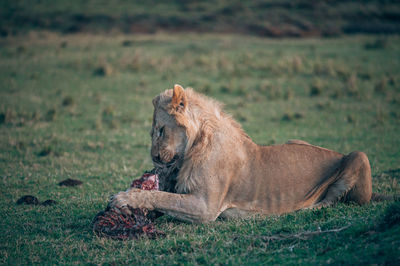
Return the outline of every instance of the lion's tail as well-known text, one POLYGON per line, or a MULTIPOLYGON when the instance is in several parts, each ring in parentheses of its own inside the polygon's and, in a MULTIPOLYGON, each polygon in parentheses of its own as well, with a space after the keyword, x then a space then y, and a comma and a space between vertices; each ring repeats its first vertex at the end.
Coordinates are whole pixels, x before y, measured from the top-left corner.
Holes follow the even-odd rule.
POLYGON ((400 201, 400 196, 399 194, 395 195, 386 195, 378 193, 372 193, 371 200, 372 201, 378 202, 385 201, 400 201))

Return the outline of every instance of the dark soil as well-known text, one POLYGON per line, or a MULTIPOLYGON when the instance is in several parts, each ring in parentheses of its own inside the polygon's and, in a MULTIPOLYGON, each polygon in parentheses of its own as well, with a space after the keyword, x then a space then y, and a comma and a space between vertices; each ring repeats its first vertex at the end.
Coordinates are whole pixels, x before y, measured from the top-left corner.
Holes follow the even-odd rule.
POLYGON ((50 206, 55 205, 58 203, 56 201, 49 199, 41 203, 42 206, 50 206))
POLYGON ((39 204, 43 206, 51 206, 57 204, 57 202, 53 200, 49 199, 41 203, 40 202, 37 197, 30 195, 27 195, 23 196, 19 199, 18 199, 16 203, 19 205, 21 204, 34 205, 39 205, 39 204))
POLYGON ((81 181, 76 179, 72 179, 68 178, 68 179, 62 181, 57 185, 62 186, 76 186, 81 185, 84 183, 81 181))
POLYGON ((51 147, 44 147, 37 155, 41 157, 43 157, 51 154, 52 152, 52 151, 51 147))
POLYGON ((23 196, 19 199, 18 199, 16 203, 20 205, 20 204, 37 205, 39 204, 39 200, 34 196, 30 195, 27 195, 23 196))

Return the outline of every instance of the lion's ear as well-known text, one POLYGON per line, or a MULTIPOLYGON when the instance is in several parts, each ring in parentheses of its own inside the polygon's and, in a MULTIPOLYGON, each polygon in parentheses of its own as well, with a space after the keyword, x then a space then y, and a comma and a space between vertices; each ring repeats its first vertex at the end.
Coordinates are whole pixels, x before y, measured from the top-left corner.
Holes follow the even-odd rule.
POLYGON ((186 107, 187 104, 185 92, 182 86, 175 84, 174 86, 172 99, 171 103, 171 107, 176 111, 183 111, 186 107))

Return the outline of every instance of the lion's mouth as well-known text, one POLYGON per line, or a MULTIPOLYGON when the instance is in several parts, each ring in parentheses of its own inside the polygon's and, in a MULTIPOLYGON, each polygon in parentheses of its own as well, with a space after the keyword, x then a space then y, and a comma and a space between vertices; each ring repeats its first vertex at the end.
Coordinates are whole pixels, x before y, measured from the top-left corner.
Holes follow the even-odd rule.
POLYGON ((152 158, 155 169, 154 168, 154 173, 158 174, 160 179, 159 178, 159 182, 160 190, 169 192, 174 193, 176 192, 175 186, 177 181, 176 178, 178 176, 182 162, 181 157, 176 155, 175 155, 172 160, 166 163, 161 161, 159 157, 152 158))

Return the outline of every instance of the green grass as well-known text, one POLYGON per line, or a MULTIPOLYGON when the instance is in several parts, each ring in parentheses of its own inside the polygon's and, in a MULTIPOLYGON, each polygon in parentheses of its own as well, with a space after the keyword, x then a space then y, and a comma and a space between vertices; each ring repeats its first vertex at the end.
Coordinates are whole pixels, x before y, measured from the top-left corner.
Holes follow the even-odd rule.
MULTIPOLYGON (((152 111, 151 98, 176 83, 193 88, 225 103, 225 109, 240 121, 247 133, 259 144, 285 143, 288 139, 300 139, 344 153, 359 150, 366 152, 371 162, 374 191, 389 194, 399 193, 400 145, 400 40, 398 36, 387 37, 383 46, 370 46, 383 38, 375 36, 357 36, 333 39, 293 39, 275 40, 229 35, 103 35, 60 35, 47 33, 33 33, 28 36, 0 40, 0 209, 2 217, 0 229, 0 264, 54 264, 90 263, 181 264, 248 264, 252 263, 323 264, 327 263, 344 264, 395 264, 399 262, 400 230, 398 223, 385 228, 385 211, 391 202, 374 203, 364 206, 338 204, 334 207, 315 211, 309 210, 278 216, 216 222, 202 225, 185 224, 164 216, 157 221, 157 226, 168 234, 165 239, 154 240, 142 239, 124 242, 97 238, 90 229, 90 221, 107 203, 108 196, 128 187, 130 182, 152 166, 149 154, 152 111), (14 203, 25 194, 36 195, 41 201, 52 199, 60 203, 54 206, 19 206, 14 203), (290 238, 268 241, 266 236, 286 236, 311 231, 336 229, 351 226, 337 233, 324 233, 304 238, 290 238), (85 184, 76 188, 59 187, 56 183, 67 178, 81 179, 85 184)), ((398 216, 398 204, 388 212, 398 216)))

